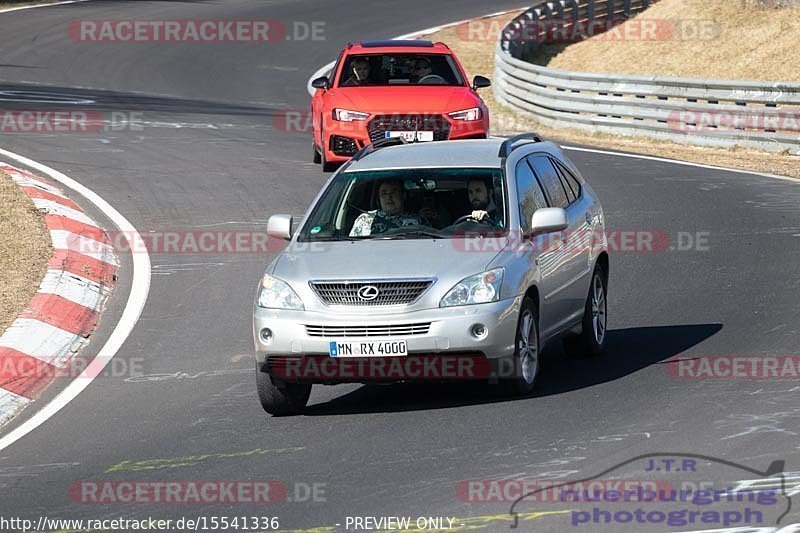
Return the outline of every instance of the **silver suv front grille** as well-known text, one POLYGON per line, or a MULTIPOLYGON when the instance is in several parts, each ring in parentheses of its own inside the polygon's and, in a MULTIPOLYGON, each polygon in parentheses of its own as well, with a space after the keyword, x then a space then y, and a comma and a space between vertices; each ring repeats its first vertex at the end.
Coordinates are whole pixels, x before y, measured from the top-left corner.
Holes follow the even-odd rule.
POLYGON ((431 323, 426 322, 424 323, 360 326, 350 325, 345 326, 307 325, 305 327, 308 335, 314 337, 385 337, 404 336, 423 335, 428 333, 431 323))
POLYGON ((402 305, 414 303, 434 281, 430 279, 410 279, 406 280, 377 281, 369 280, 337 281, 311 281, 310 285, 322 302, 328 305, 362 306, 402 305))

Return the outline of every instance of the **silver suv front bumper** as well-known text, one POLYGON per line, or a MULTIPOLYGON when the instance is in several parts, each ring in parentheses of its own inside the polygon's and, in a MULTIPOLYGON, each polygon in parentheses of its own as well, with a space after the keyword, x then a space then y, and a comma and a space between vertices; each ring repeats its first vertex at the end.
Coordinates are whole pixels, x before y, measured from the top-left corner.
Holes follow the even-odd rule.
POLYGON ((306 326, 344 327, 395 326, 430 323, 427 333, 410 335, 381 335, 381 338, 406 340, 409 354, 442 354, 457 355, 461 352, 468 353, 481 352, 487 358, 494 359, 513 355, 517 323, 521 298, 517 297, 490 303, 456 307, 427 309, 399 314, 382 314, 376 309, 367 309, 363 315, 337 315, 332 312, 275 310, 255 307, 253 329, 257 363, 262 366, 270 356, 301 355, 328 355, 330 342, 336 340, 363 340, 370 337, 335 337, 310 335, 306 326), (475 324, 484 324, 486 335, 479 339, 471 333, 475 324), (266 343, 260 334, 262 328, 268 328, 272 333, 270 340, 266 343))

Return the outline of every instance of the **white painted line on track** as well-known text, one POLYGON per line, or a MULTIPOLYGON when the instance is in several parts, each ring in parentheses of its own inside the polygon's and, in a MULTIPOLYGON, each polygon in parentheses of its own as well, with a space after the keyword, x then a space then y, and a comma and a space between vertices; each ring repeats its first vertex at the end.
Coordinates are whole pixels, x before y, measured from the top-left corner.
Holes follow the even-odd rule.
MULTIPOLYGON (((717 166, 672 159, 655 156, 644 155, 597 149, 580 147, 567 145, 559 145, 560 149, 582 152, 593 153, 605 155, 655 161, 684 166, 689 166, 699 168, 754 175, 769 178, 795 182, 800 182, 800 178, 789 177, 776 174, 766 173, 741 169, 717 166)), ((492 135, 491 137, 501 138, 505 139, 514 135, 502 134, 504 135, 492 135)))
MULTIPOLYGON (((800 182, 800 178, 796 178, 792 177, 754 171, 710 165, 645 155, 632 154, 603 150, 561 145, 561 149, 576 151, 631 158, 654 161, 687 166, 747 174, 794 182, 800 182)), ((800 164, 800 157, 797 162, 800 164)))
MULTIPOLYGON (((0 452, 37 428, 53 416, 89 386, 116 354, 134 328, 146 303, 149 292, 151 276, 150 267, 150 259, 138 230, 118 211, 95 192, 64 174, 41 163, 1 148, 0 155, 4 156, 43 173, 81 195, 96 207, 133 241, 132 246, 145 251, 131 255, 133 265, 131 290, 121 316, 110 335, 89 366, 54 398, 24 422, 0 439, 0 452)), ((81 430, 76 427, 76 432, 81 430)))
POLYGON ((41 4, 37 4, 8 8, 0 9, 0 13, 5 13, 23 10, 63 5, 79 3, 87 2, 91 0, 66 0, 57 2, 41 4))

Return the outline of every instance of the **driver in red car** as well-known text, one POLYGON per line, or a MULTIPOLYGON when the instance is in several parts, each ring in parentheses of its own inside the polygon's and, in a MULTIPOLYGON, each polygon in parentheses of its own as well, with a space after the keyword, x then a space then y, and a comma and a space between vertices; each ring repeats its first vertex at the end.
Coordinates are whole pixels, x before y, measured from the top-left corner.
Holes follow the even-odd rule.
POLYGON ((417 58, 412 62, 410 72, 410 83, 417 83, 423 78, 431 74, 432 72, 432 68, 429 60, 425 58, 417 58))
POLYGON ((350 73, 347 79, 343 83, 344 86, 352 86, 365 85, 369 83, 370 67, 369 59, 364 58, 356 58, 351 62, 350 69, 350 73))

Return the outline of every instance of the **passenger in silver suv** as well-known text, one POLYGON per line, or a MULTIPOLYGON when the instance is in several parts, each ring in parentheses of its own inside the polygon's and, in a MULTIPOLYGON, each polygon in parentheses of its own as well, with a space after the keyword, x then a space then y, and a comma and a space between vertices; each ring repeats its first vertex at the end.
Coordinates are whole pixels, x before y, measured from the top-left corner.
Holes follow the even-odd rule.
POLYGON ((305 408, 313 383, 471 379, 487 380, 501 392, 520 396, 532 392, 540 369, 540 353, 546 343, 563 338, 567 353, 594 354, 602 351, 606 338, 609 263, 602 208, 596 194, 558 147, 530 133, 510 138, 406 144, 398 138, 368 145, 335 173, 315 198, 298 231, 290 215, 273 215, 268 221, 268 235, 290 242, 266 270, 256 293, 253 322, 258 393, 264 410, 275 415, 296 414, 305 408), (355 223, 378 218, 362 215, 381 209, 381 184, 401 184, 403 213, 437 212, 440 222, 435 225, 424 216, 407 216, 396 224, 380 224, 367 231, 352 232, 355 223), (476 216, 468 194, 469 183, 486 183, 494 204, 490 215, 476 216))

